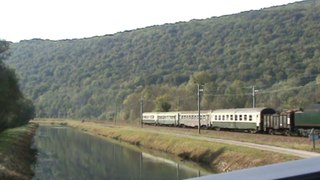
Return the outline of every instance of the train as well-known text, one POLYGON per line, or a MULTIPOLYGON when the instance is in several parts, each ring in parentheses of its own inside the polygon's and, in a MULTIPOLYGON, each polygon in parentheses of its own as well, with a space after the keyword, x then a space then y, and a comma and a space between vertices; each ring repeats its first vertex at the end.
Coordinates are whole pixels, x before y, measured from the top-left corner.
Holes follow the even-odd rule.
POLYGON ((251 108, 215 109, 217 110, 200 110, 200 124, 199 121, 199 112, 197 111, 160 112, 144 112, 142 115, 142 123, 144 124, 162 126, 189 127, 198 129, 199 123, 201 128, 218 130, 241 131, 253 133, 278 134, 289 135, 295 135, 308 136, 313 128, 314 133, 320 134, 320 103, 304 111, 301 109, 288 111, 279 113, 272 108, 265 107, 251 108))

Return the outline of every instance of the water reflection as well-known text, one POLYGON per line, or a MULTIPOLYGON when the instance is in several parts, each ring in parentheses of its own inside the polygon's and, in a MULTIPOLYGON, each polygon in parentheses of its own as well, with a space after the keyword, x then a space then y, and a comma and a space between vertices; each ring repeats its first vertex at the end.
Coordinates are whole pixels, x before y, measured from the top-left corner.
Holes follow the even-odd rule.
POLYGON ((70 128, 58 128, 46 126, 40 126, 35 137, 35 145, 38 150, 38 159, 35 168, 35 175, 33 179, 183 179, 208 174, 201 171, 194 168, 190 168, 181 163, 176 162, 141 152, 91 136, 70 128))

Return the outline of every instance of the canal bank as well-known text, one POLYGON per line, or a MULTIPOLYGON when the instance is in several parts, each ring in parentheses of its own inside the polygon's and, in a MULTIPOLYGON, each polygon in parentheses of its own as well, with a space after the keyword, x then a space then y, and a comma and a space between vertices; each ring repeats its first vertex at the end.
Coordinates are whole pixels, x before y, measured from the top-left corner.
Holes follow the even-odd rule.
POLYGON ((146 179, 150 180, 155 179, 160 179, 177 180, 197 177, 214 173, 211 171, 207 171, 193 163, 177 160, 167 155, 163 156, 155 154, 154 151, 141 151, 141 149, 127 143, 119 143, 119 141, 101 138, 79 131, 78 129, 65 126, 44 125, 40 125, 34 138, 34 145, 37 149, 37 160, 34 166, 34 175, 33 179, 67 179, 95 179, 146 179))
POLYGON ((30 147, 32 146, 33 138, 38 124, 30 123, 29 124, 21 127, 16 128, 8 129, 0 133, 0 179, 31 179, 33 175, 32 166, 35 160, 36 151, 30 147))
POLYGON ((58 124, 67 125, 81 130, 94 135, 109 138, 143 147, 145 148, 157 150, 178 156, 186 160, 189 160, 210 166, 220 172, 225 172, 234 170, 271 164, 298 159, 297 157, 260 150, 259 150, 220 143, 214 143, 169 135, 160 134, 156 132, 151 132, 137 127, 115 126, 108 124, 104 124, 91 122, 69 121, 37 121, 40 123, 58 124))

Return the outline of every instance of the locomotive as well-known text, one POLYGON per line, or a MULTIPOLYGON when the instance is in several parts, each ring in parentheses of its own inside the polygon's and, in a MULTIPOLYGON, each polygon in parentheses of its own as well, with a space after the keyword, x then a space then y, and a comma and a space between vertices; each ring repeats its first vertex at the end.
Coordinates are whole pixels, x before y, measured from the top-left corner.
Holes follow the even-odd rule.
MULTIPOLYGON (((242 108, 228 109, 206 110, 200 111, 200 124, 201 128, 205 128, 219 130, 227 130, 242 131, 254 133, 259 132, 259 133, 280 134, 289 135, 294 134, 306 136, 310 133, 311 129, 315 129, 316 134, 320 132, 320 104, 316 104, 311 106, 304 111, 298 110, 293 110, 281 113, 277 113, 274 109, 265 107, 255 108, 242 108)), ((142 123, 151 125, 185 127, 199 127, 199 111, 180 111, 178 112, 145 112, 142 116, 142 123)))
POLYGON ((311 104, 304 110, 300 109, 296 110, 291 110, 284 113, 271 115, 265 115, 264 120, 264 132, 268 132, 269 134, 280 133, 287 135, 295 134, 303 136, 308 136, 311 132, 312 129, 314 129, 314 133, 319 134, 320 134, 320 104, 311 104))

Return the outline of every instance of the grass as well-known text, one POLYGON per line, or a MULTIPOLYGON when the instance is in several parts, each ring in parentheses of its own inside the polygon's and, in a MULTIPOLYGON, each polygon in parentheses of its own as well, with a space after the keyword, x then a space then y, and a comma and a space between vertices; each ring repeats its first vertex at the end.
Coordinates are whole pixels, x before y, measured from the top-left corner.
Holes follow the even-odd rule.
POLYGON ((91 134, 108 138, 114 139, 143 147, 145 148, 158 150, 164 152, 175 155, 187 160, 191 160, 197 162, 208 165, 220 172, 246 168, 287 161, 297 159, 299 158, 296 157, 264 151, 219 143, 213 143, 205 141, 194 140, 192 139, 160 134, 135 127, 125 126, 116 126, 108 124, 104 124, 91 122, 84 122, 68 120, 69 121, 37 121, 41 123, 49 123, 64 124, 87 132, 91 134))
MULTIPOLYGON (((208 137, 223 139, 240 141, 245 142, 249 142, 259 144, 271 145, 274 146, 295 149, 300 150, 320 152, 319 141, 315 150, 312 149, 312 144, 307 137, 287 136, 275 135, 259 134, 255 134, 236 132, 221 131, 207 130, 201 130, 201 136, 208 137)), ((154 131, 171 132, 175 133, 179 133, 198 136, 198 131, 199 130, 195 129, 173 128, 167 127, 147 126, 147 127, 143 129, 150 129, 154 131)))
POLYGON ((35 161, 35 151, 30 148, 32 143, 32 139, 36 129, 37 125, 35 124, 28 124, 28 125, 12 129, 8 129, 0 133, 0 179, 29 179, 34 175, 31 168, 31 164, 35 161))

